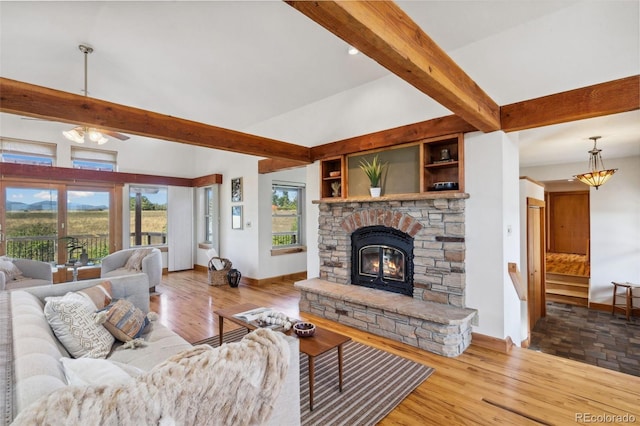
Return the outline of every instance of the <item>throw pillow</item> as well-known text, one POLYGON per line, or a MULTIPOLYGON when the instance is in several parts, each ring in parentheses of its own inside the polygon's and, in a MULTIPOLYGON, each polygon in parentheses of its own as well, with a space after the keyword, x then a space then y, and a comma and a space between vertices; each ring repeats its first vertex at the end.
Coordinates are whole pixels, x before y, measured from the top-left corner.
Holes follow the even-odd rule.
POLYGON ((53 296, 45 297, 45 302, 77 303, 83 306, 88 314, 93 314, 97 309, 95 305, 92 300, 78 293, 74 292, 69 292, 62 296, 53 296))
POLYGON ((8 280, 13 280, 18 279, 22 277, 22 272, 12 261, 7 258, 2 258, 0 261, 0 272, 3 272, 8 280))
POLYGON ((125 369, 122 364, 105 359, 82 358, 76 359, 64 357, 60 359, 68 384, 74 386, 101 385, 113 385, 125 382, 143 373, 143 371, 134 367, 129 366, 125 369), (132 369, 138 370, 135 373, 132 369))
POLYGON ((104 358, 108 355, 115 340, 105 327, 95 323, 95 314, 91 314, 87 307, 87 299, 77 294, 73 296, 84 300, 81 302, 77 301, 61 300, 63 298, 52 298, 46 302, 44 310, 45 316, 55 335, 71 355, 76 358, 84 357, 97 358, 104 358))
POLYGON ((77 291, 77 293, 87 298, 93 302, 98 310, 103 308, 108 305, 112 302, 112 290, 110 281, 105 281, 100 284, 92 287, 77 291))
POLYGON ((142 271, 142 260, 153 250, 149 248, 144 249, 136 249, 131 255, 125 264, 125 268, 129 270, 142 271))
POLYGON ((123 342, 127 342, 140 336, 149 322, 146 316, 140 309, 136 307, 129 301, 124 299, 120 299, 112 305, 106 308, 107 315, 106 320, 103 325, 116 339, 123 342))

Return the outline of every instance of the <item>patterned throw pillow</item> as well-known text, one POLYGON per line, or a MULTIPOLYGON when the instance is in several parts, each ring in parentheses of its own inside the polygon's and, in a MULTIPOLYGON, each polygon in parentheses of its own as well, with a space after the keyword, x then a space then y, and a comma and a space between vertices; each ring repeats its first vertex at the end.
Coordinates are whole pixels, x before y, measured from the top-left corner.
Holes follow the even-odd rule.
POLYGON ((9 258, 2 257, 0 260, 0 272, 3 272, 6 276, 8 280, 14 280, 18 279, 22 277, 22 272, 9 258))
POLYGON ((45 305, 44 312, 48 322, 58 339, 73 357, 105 358, 109 353, 115 340, 105 327, 95 323, 95 316, 87 307, 87 300, 83 296, 75 294, 68 299, 77 298, 84 299, 84 303, 77 300, 64 300, 68 295, 61 298, 49 298, 45 305))
POLYGON ((105 281, 100 284, 92 287, 77 291, 77 293, 87 298, 92 301, 95 305, 97 310, 101 309, 108 305, 112 302, 112 289, 110 281, 105 281))
POLYGON ((147 255, 151 253, 152 249, 146 248, 144 249, 137 249, 131 254, 124 267, 128 270, 142 271, 142 261, 147 255))
POLYGON ((149 322, 146 316, 140 309, 136 307, 129 301, 124 299, 120 299, 112 305, 106 309, 107 315, 104 326, 118 341, 127 342, 140 336, 149 322))

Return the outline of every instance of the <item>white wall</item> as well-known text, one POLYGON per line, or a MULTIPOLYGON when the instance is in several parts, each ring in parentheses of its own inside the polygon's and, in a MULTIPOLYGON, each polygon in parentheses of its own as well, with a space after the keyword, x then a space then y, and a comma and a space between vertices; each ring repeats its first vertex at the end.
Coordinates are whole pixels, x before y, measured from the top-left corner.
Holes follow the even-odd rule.
POLYGON ((307 274, 308 278, 314 278, 319 277, 319 258, 318 235, 319 213, 319 204, 311 204, 311 200, 319 198, 320 190, 320 172, 319 161, 313 164, 306 167, 307 179, 307 194, 309 194, 306 209, 306 220, 307 226, 306 230, 307 238, 307 274), (315 197, 311 196, 315 193, 315 197))
POLYGON ((473 328, 475 332, 503 339, 509 337, 518 345, 522 339, 520 325, 521 321, 520 302, 508 274, 507 263, 512 262, 520 263, 519 213, 518 152, 513 136, 498 132, 488 134, 472 133, 465 136, 465 187, 470 196, 466 204, 465 214, 466 224, 466 306, 479 310, 479 324, 473 328))
MULTIPOLYGON (((606 158, 605 150, 605 161, 607 168, 619 168, 616 174, 604 185, 597 190, 590 188, 591 278, 589 301, 599 303, 611 303, 611 281, 626 281, 640 283, 640 156, 614 159, 606 158)), ((576 174, 586 171, 588 164, 585 162, 525 168, 521 169, 520 173, 539 181, 567 179, 576 174)))

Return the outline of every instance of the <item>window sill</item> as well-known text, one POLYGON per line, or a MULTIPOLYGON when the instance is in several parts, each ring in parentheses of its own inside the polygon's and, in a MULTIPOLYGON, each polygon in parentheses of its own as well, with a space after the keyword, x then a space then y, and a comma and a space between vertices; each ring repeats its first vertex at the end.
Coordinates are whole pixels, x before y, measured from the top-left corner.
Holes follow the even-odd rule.
POLYGON ((295 247, 289 247, 285 248, 273 249, 271 251, 271 256, 276 256, 290 254, 298 253, 302 252, 306 252, 307 250, 306 246, 297 246, 295 247))

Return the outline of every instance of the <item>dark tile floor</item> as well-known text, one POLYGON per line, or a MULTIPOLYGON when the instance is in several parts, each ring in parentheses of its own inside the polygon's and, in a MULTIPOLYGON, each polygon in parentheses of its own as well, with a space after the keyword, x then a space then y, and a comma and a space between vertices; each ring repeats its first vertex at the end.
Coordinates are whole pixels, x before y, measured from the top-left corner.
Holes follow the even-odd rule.
POLYGON ((579 361, 636 376, 640 376, 640 318, 634 317, 628 322, 623 315, 593 310, 587 308, 552 302, 547 302, 547 316, 540 319, 533 329, 529 349, 579 361))

